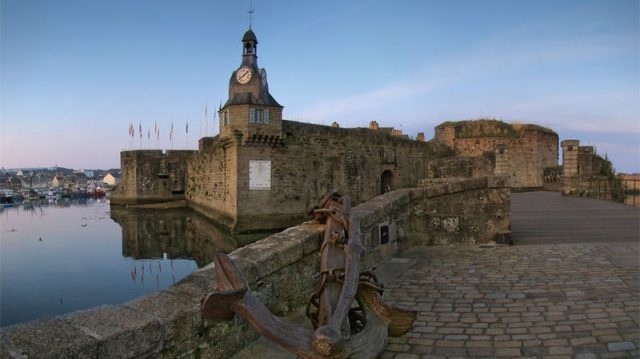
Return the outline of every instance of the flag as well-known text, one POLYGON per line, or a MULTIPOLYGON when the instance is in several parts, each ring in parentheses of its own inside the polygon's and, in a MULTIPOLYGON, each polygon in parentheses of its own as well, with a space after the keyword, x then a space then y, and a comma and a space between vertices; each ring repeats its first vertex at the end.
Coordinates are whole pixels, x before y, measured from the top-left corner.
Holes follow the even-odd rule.
POLYGON ((169 139, 172 140, 173 128, 173 124, 172 122, 170 130, 169 139))
POLYGON ((141 124, 141 123, 139 125, 139 136, 141 140, 143 135, 141 124))
POLYGON ((148 137, 147 135, 149 141, 150 137, 150 128, 148 131, 148 137))
POLYGON ((188 135, 188 121, 187 121, 185 130, 188 135))
POLYGON ((128 131, 129 135, 129 137, 133 137, 133 127, 132 123, 130 123, 128 131))
POLYGON ((155 122, 154 130, 154 134, 157 134, 158 132, 157 119, 155 122))

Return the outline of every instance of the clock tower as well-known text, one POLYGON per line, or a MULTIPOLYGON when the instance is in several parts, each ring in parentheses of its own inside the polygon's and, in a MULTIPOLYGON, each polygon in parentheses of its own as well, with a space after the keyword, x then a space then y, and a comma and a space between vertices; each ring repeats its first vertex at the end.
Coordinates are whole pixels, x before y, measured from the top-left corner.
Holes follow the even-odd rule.
POLYGON ((273 144, 281 142, 282 130, 282 107, 269 93, 266 70, 257 66, 257 48, 258 40, 251 28, 245 32, 242 41, 243 45, 242 54, 242 61, 240 67, 232 73, 229 83, 229 98, 219 111, 220 138, 229 137, 234 137, 243 143, 250 143, 254 144, 263 143, 273 144))

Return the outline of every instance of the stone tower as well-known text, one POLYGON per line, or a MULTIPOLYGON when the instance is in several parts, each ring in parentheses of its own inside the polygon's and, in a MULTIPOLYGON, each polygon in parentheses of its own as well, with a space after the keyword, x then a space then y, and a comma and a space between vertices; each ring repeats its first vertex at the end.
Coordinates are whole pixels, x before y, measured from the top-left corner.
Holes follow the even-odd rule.
POLYGON ((578 151, 580 142, 577 140, 565 140, 561 142, 563 154, 563 177, 567 178, 572 177, 576 177, 578 174, 578 151))
POLYGON ((281 140, 282 132, 282 107, 269 93, 266 70, 257 66, 257 47, 258 41, 253 31, 249 29, 245 33, 242 39, 243 46, 242 51, 242 62, 238 69, 233 72, 229 81, 229 96, 227 101, 219 111, 220 138, 233 137, 245 143, 273 143, 281 140))

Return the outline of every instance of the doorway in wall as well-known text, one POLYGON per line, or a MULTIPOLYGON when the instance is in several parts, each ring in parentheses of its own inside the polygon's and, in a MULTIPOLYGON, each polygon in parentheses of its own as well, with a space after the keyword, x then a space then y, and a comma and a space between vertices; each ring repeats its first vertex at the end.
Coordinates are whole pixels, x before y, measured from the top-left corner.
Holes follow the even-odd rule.
POLYGON ((383 194, 392 190, 393 188, 393 174, 390 170, 386 170, 382 173, 381 178, 381 194, 383 194))

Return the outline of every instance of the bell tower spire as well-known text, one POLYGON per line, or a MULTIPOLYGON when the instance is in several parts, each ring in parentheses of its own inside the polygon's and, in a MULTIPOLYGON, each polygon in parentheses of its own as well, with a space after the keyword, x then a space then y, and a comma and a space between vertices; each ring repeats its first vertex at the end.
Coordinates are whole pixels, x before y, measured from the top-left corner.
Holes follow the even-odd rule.
POLYGON ((254 32, 249 28, 245 33, 242 39, 243 47, 242 61, 242 65, 252 67, 257 69, 257 47, 258 41, 254 32))
POLYGON ((250 0, 250 5, 248 11, 249 25, 249 29, 245 33, 242 39, 243 45, 243 52, 242 65, 246 66, 250 66, 257 69, 257 46, 258 42, 254 32, 252 30, 252 19, 254 11, 253 5, 253 1, 250 0))

